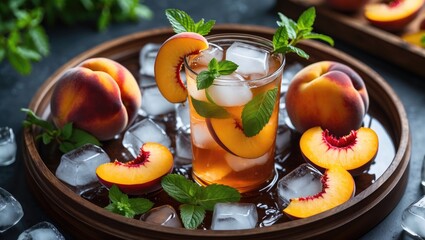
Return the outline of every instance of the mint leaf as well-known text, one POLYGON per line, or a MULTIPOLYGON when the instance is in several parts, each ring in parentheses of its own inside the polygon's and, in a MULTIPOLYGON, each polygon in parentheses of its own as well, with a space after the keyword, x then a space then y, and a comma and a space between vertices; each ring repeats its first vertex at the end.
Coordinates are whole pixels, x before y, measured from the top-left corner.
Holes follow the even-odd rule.
POLYGON ((277 21, 277 25, 280 27, 285 27, 286 29, 287 34, 290 39, 295 39, 296 37, 296 35, 297 23, 291 19, 287 17, 281 13, 278 13, 279 18, 280 16, 280 21, 277 21))
POLYGON ((146 212, 152 208, 154 204, 150 200, 143 198, 129 198, 127 194, 122 193, 116 185, 114 185, 109 189, 109 193, 108 195, 111 203, 105 207, 106 210, 122 215, 128 218, 132 218, 136 215, 141 214, 146 212))
POLYGON ((288 33, 287 28, 286 26, 280 26, 276 31, 273 37, 273 44, 274 50, 275 52, 279 52, 284 54, 287 53, 282 50, 282 48, 287 48, 287 47, 289 43, 289 37, 288 33))
POLYGON ((275 104, 278 91, 277 87, 257 95, 251 101, 246 104, 242 112, 242 124, 244 132, 247 137, 252 137, 259 133, 268 122, 272 114, 275 104))
POLYGON ((326 35, 315 33, 309 32, 311 33, 308 33, 303 35, 304 39, 318 39, 328 43, 329 45, 333 46, 334 44, 334 40, 330 37, 326 35))
POLYGON ((68 124, 64 124, 66 125, 61 129, 60 134, 63 139, 68 139, 72 136, 73 128, 72 123, 66 123, 68 124))
POLYGON ((194 21, 187 13, 181 10, 177 9, 166 9, 165 13, 167 18, 172 26, 173 29, 175 33, 188 32, 193 32, 197 33, 201 35, 205 35, 209 33, 213 26, 214 26, 215 22, 214 20, 211 20, 205 23, 203 19, 196 23, 194 21))
POLYGON ((215 208, 214 207, 217 202, 237 202, 240 200, 241 196, 239 192, 235 189, 225 185, 213 184, 205 187, 201 194, 199 198, 198 203, 206 209, 211 211, 215 208))
POLYGON ((71 135, 67 140, 70 142, 74 143, 76 148, 77 148, 86 144, 90 143, 98 146, 102 146, 98 139, 89 133, 83 130, 76 128, 74 128, 71 135))
POLYGON ((311 29, 313 26, 316 16, 316 12, 314 7, 310 7, 301 14, 298 19, 297 23, 298 29, 311 29))
POLYGON ((120 201, 121 197, 123 194, 116 185, 113 185, 109 190, 108 197, 109 195, 109 199, 113 202, 111 203, 116 203, 120 201))
POLYGON ((218 118, 220 119, 229 117, 229 112, 228 114, 227 110, 220 106, 213 103, 208 102, 200 101, 192 97, 191 98, 192 104, 197 113, 201 116, 205 118, 218 118))
POLYGON ((202 222, 205 217, 205 210, 203 207, 189 204, 184 204, 180 206, 180 214, 184 227, 188 229, 196 229, 202 222))
POLYGON ((219 77, 223 75, 229 75, 231 74, 237 69, 238 65, 231 61, 225 60, 219 62, 214 58, 209 62, 208 66, 208 70, 203 71, 199 73, 196 80, 197 80, 197 88, 198 90, 205 89, 212 85, 214 80, 219 77))
POLYGON ((182 203, 186 203, 190 204, 194 203, 197 195, 201 187, 195 183, 185 178, 184 176, 176 174, 168 174, 162 178, 161 183, 164 190, 169 195, 176 200, 182 203))
POLYGON ((422 35, 421 41, 420 41, 422 45, 422 47, 425 47, 425 34, 423 37, 422 35))
POLYGON ((148 211, 153 207, 154 203, 147 199, 143 198, 130 198, 129 201, 131 208, 134 212, 136 215, 144 213, 148 211))

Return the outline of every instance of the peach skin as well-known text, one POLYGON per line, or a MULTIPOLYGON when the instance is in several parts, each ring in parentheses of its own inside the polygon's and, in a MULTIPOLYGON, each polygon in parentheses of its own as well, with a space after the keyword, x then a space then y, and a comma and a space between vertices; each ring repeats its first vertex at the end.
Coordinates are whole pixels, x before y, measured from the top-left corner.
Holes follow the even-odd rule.
POLYGON ((56 126, 61 127, 67 123, 72 122, 74 126, 90 133, 100 140, 109 140, 121 132, 132 123, 137 115, 137 110, 141 104, 141 93, 136 81, 129 71, 123 66, 112 60, 104 58, 96 58, 86 60, 76 67, 67 70, 60 78, 56 84, 53 91, 51 101, 51 112, 53 120, 56 126))
POLYGON ((327 61, 322 61, 310 65, 304 68, 295 75, 289 86, 285 97, 287 112, 292 123, 301 134, 308 129, 314 127, 319 126, 330 131, 330 133, 336 136, 343 136, 349 134, 351 130, 357 130, 361 125, 369 106, 369 99, 365 84, 362 79, 356 72, 346 65, 337 62, 327 61))

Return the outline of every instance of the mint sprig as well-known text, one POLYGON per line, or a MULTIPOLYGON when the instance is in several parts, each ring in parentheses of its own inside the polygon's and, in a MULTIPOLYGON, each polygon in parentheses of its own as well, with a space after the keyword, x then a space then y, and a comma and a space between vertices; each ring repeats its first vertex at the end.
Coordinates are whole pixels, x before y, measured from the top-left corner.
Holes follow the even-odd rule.
POLYGON ((312 32, 316 16, 316 12, 314 7, 310 7, 301 14, 296 23, 294 20, 290 19, 283 14, 279 12, 280 21, 277 22, 278 27, 273 37, 273 42, 274 52, 285 54, 293 52, 302 57, 308 59, 309 55, 304 51, 296 46, 299 41, 307 39, 316 39, 324 41, 333 46, 334 42, 332 38, 326 35, 316 33, 312 32))
POLYGON ((197 88, 198 90, 205 89, 212 85, 214 80, 219 77, 225 75, 229 75, 233 73, 238 67, 239 66, 235 63, 231 61, 225 60, 217 61, 217 59, 213 58, 212 59, 208 65, 208 70, 201 71, 197 76, 196 80, 197 82, 197 88))
POLYGON ((85 144, 90 143, 101 146, 101 143, 92 135, 78 128, 74 128, 72 123, 67 123, 61 128, 57 128, 50 122, 44 120, 40 118, 33 112, 29 109, 24 108, 20 110, 27 114, 27 118, 23 121, 24 127, 31 127, 33 124, 42 128, 42 132, 36 136, 36 140, 41 139, 45 146, 55 140, 59 145, 59 150, 64 153, 66 153, 81 146, 85 144))
POLYGON ((122 193, 116 185, 113 185, 109 190, 109 198, 111 203, 104 208, 114 213, 119 214, 128 218, 132 218, 136 215, 144 213, 151 209, 154 204, 150 200, 143 198, 129 198, 127 194, 122 193))
POLYGON ((205 216, 205 211, 213 211, 215 203, 224 202, 236 202, 240 200, 241 196, 237 190, 228 186, 216 184, 209 185, 205 187, 200 186, 181 175, 175 174, 169 174, 162 178, 161 184, 164 190, 170 196, 181 203, 180 208, 180 214, 184 227, 190 229, 196 229, 202 222, 205 216))
POLYGON ((244 133, 248 138, 254 136, 260 132, 268 122, 273 112, 277 97, 278 93, 278 89, 277 87, 260 94, 259 94, 247 103, 243 109, 242 114, 242 125, 244 133))
POLYGON ((199 21, 195 23, 193 19, 185 12, 181 10, 177 9, 166 9, 165 13, 175 33, 188 32, 193 32, 197 33, 201 35, 207 35, 215 24, 215 20, 210 20, 206 22, 205 22, 204 18, 199 21))
POLYGON ((196 112, 201 116, 205 118, 216 118, 221 119, 229 117, 230 115, 227 111, 227 110, 220 106, 212 102, 206 102, 198 100, 192 97, 191 98, 192 104, 196 112))

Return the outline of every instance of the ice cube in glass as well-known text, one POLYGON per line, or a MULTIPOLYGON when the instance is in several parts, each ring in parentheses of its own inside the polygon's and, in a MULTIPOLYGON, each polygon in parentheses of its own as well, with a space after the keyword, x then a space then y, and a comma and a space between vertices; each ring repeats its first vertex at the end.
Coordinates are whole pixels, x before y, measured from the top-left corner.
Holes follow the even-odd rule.
POLYGON ((251 203, 217 203, 214 208, 213 216, 212 219, 211 230, 228 230, 247 229, 251 229, 256 227, 258 219, 258 215, 257 210, 255 204, 251 203))
POLYGON ((141 216, 140 220, 147 222, 163 225, 164 226, 180 228, 182 226, 181 222, 177 213, 173 207, 169 205, 163 205, 152 209, 146 213, 145 213, 141 216))
POLYGON ((213 58, 214 58, 218 61, 219 61, 223 60, 224 54, 224 53, 223 49, 219 46, 213 43, 209 43, 209 47, 208 49, 203 51, 201 55, 196 59, 197 63, 201 66, 208 66, 208 65, 213 58))
POLYGON ((145 45, 144 45, 141 50, 139 55, 140 67, 140 74, 154 77, 154 65, 157 54, 159 49, 161 45, 159 44, 153 43, 149 43, 145 45))
POLYGON ((151 119, 147 118, 135 124, 126 131, 123 139, 122 144, 135 158, 139 154, 140 150, 144 143, 151 142, 156 142, 161 144, 169 148, 171 145, 171 140, 167 135, 163 128, 162 128, 151 119))
POLYGON ((24 213, 21 205, 14 197, 14 196, 4 189, 0 187, 0 233, 4 232, 19 222, 22 217, 23 217, 24 213))
POLYGON ((211 85, 206 91, 214 103, 220 106, 229 107, 242 106, 248 103, 252 98, 253 94, 248 84, 241 75, 237 74, 238 73, 234 73, 230 75, 222 76, 221 79, 226 79, 226 84, 221 84, 219 83, 211 85))
POLYGON ((266 76, 268 72, 268 65, 269 53, 264 49, 258 48, 255 46, 240 42, 235 42, 226 50, 226 59, 235 63, 239 65, 236 72, 242 75, 247 76, 251 74, 255 74, 259 76, 266 76))
POLYGON ((284 208, 289 204, 291 199, 296 198, 312 196, 316 195, 322 191, 322 184, 321 180, 322 176, 322 173, 309 164, 304 163, 300 165, 295 169, 280 179, 277 185, 277 190, 280 202, 283 208, 284 208))
POLYGON ((38 223, 23 232, 19 235, 18 240, 65 240, 65 238, 64 237, 54 225, 46 221, 45 221, 38 223))
POLYGON ((422 198, 405 209, 402 215, 402 221, 401 225, 403 229, 411 235, 420 239, 425 239, 425 196, 422 197, 422 198))
POLYGON ((0 166, 7 166, 15 162, 16 151, 17 147, 13 129, 8 127, 0 127, 0 166))
POLYGON ((58 178, 63 181, 74 187, 74 191, 78 194, 81 194, 86 191, 99 185, 98 179, 96 175, 96 168, 101 164, 110 162, 110 158, 103 149, 95 145, 91 144, 86 144, 61 156, 60 163, 55 173, 58 178))
POLYGON ((144 113, 140 115, 146 116, 150 116, 154 117, 172 112, 173 112, 174 108, 174 104, 165 99, 159 90, 156 84, 154 86, 142 88, 141 90, 142 96, 142 104, 141 109, 144 113))

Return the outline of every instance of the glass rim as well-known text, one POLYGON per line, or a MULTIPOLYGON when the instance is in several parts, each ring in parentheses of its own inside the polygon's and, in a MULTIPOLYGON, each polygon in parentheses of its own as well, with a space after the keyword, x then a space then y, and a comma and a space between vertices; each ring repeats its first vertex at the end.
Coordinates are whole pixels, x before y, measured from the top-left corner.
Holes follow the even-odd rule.
MULTIPOLYGON (((249 34, 240 33, 221 33, 217 34, 206 36, 207 41, 211 44, 216 44, 211 41, 217 40, 230 41, 234 41, 238 40, 247 43, 254 43, 266 47, 271 53, 273 49, 273 45, 272 41, 263 37, 258 36, 249 34)), ((281 57, 281 62, 279 66, 276 70, 269 74, 265 76, 253 79, 243 81, 243 83, 248 84, 262 82, 268 79, 273 79, 277 77, 277 75, 281 73, 286 63, 286 58, 284 54, 278 53, 277 55, 281 57)), ((217 77, 214 81, 213 85, 238 85, 241 83, 236 81, 232 79, 217 77)), ((189 55, 184 57, 184 63, 185 69, 196 76, 199 74, 193 70, 189 65, 188 60, 191 55, 189 55)))

